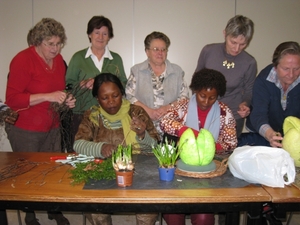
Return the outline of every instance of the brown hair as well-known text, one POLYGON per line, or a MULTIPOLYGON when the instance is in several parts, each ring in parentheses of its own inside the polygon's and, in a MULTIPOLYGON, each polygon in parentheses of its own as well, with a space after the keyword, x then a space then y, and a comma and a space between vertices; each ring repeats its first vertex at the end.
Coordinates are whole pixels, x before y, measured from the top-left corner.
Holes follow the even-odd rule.
POLYGON ((171 43, 169 38, 165 34, 160 32, 155 31, 146 36, 145 41, 144 39, 145 50, 150 48, 150 43, 151 45, 152 40, 157 39, 159 39, 165 42, 166 46, 167 50, 168 49, 171 43))
POLYGON ((275 68, 278 64, 282 57, 288 54, 292 55, 296 55, 300 56, 300 47, 298 43, 296 42, 291 41, 287 42, 284 42, 278 45, 273 54, 272 62, 275 68))
MULTIPOLYGON (((114 37, 113 31, 113 27, 111 21, 107 18, 103 16, 93 16, 89 21, 87 27, 87 34, 90 35, 94 30, 95 29, 99 29, 104 26, 108 28, 108 34, 110 39, 114 37)), ((91 42, 91 40, 89 37, 89 41, 91 42)))

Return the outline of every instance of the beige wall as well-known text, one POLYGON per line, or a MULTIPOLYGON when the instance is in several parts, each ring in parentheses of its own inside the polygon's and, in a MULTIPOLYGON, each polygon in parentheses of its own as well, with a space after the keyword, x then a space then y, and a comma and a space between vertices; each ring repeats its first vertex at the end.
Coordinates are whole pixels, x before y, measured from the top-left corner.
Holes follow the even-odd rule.
MULTIPOLYGON (((143 43, 145 36, 154 30, 163 32, 168 35, 171 40, 171 44, 168 55, 168 60, 181 66, 186 73, 186 81, 189 83, 196 66, 198 55, 205 44, 216 42, 220 42, 224 40, 222 32, 229 18, 237 14, 242 14, 252 19, 255 24, 255 32, 254 37, 247 51, 256 58, 259 70, 271 62, 271 57, 276 46, 281 42, 291 40, 300 42, 300 31, 299 26, 300 16, 299 12, 300 0, 0 0, 0 89, 0 99, 5 100, 5 94, 6 80, 10 61, 19 51, 27 47, 26 36, 29 29, 43 17, 53 17, 64 25, 68 37, 67 44, 61 52, 67 63, 75 52, 90 45, 86 34, 86 26, 89 19, 94 15, 103 15, 109 18, 113 22, 115 37, 108 43, 111 50, 119 53, 123 57, 125 72, 129 75, 130 67, 146 59, 143 43)), ((11 150, 10 146, 5 137, 0 137, 0 150, 11 150)), ((5 134, 0 129, 0 135, 5 134)))

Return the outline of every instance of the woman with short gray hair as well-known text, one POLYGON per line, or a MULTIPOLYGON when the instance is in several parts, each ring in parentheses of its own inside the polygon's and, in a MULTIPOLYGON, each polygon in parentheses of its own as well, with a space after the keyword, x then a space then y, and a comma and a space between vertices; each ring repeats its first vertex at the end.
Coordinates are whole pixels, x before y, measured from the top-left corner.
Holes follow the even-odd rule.
POLYGON ((226 94, 218 99, 229 106, 233 113, 236 121, 237 135, 239 136, 242 132, 245 119, 249 114, 250 110, 249 106, 252 98, 252 90, 257 71, 257 64, 255 59, 244 50, 249 44, 252 38, 254 31, 254 23, 248 18, 241 15, 237 15, 229 20, 223 32, 225 40, 225 42, 221 43, 207 44, 202 50, 199 57, 196 69, 196 72, 204 68, 214 69, 222 73, 225 77, 227 82, 226 85, 226 94))

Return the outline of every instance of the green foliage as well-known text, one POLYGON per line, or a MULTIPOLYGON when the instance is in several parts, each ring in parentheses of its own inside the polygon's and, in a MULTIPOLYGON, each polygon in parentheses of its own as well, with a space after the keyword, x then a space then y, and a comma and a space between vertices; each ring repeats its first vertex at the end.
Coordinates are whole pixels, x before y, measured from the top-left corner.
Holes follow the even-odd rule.
POLYGON ((169 145, 166 137, 165 141, 156 146, 152 147, 152 150, 157 159, 158 159, 159 167, 168 168, 173 168, 180 153, 179 149, 177 152, 177 146, 176 148, 175 143, 173 140, 169 145))
POLYGON ((87 181, 92 180, 100 180, 104 179, 111 180, 116 178, 115 172, 112 165, 112 159, 110 158, 105 160, 101 163, 91 162, 81 163, 77 163, 75 168, 72 170, 70 170, 71 176, 70 178, 73 179, 72 184, 73 185, 89 182, 87 181))

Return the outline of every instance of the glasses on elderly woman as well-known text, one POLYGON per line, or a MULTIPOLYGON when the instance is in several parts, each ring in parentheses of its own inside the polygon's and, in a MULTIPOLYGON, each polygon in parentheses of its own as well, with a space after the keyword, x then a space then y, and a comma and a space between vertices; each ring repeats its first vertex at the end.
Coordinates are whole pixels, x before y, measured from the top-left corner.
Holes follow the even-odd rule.
POLYGON ((61 48, 65 45, 62 43, 56 43, 58 44, 50 43, 46 43, 42 42, 44 45, 50 49, 53 49, 57 47, 57 48, 61 48))
POLYGON ((151 50, 156 53, 161 52, 163 53, 168 52, 168 49, 164 48, 159 48, 153 47, 155 48, 149 48, 149 50, 151 50))

